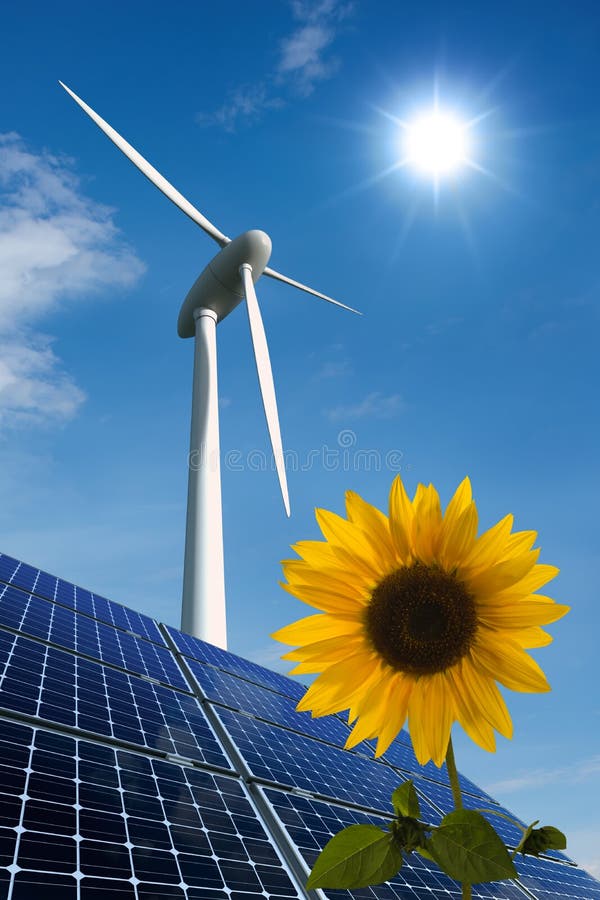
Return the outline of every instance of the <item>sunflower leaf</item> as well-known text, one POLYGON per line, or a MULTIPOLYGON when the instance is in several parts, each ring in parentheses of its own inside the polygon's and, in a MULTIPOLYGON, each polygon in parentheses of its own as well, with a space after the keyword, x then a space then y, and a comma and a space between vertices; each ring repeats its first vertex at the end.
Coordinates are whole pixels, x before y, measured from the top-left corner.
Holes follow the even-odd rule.
POLYGON ((420 817, 420 807, 418 797, 412 780, 408 780, 395 789, 392 795, 392 804, 397 815, 404 816, 408 816, 417 819, 420 817))
POLYGON ((434 862, 436 861, 431 853, 427 848, 428 840, 425 845, 416 848, 417 853, 424 858, 434 862))
POLYGON ((382 883, 393 877, 400 870, 403 860, 401 848, 397 846, 392 834, 372 825, 352 825, 335 835, 326 845, 316 860, 306 885, 306 889, 327 888, 358 888, 382 883))
POLYGON ((445 816, 438 828, 434 830, 427 844, 427 848, 440 868, 457 881, 473 884, 500 880, 517 877, 517 871, 504 844, 490 823, 480 814, 472 810, 459 809, 445 816))
POLYGON ((567 844, 566 836, 558 829, 552 826, 547 826, 537 829, 534 826, 538 824, 538 820, 528 827, 514 853, 520 852, 524 855, 528 854, 538 856, 548 850, 562 850, 566 848, 567 844))

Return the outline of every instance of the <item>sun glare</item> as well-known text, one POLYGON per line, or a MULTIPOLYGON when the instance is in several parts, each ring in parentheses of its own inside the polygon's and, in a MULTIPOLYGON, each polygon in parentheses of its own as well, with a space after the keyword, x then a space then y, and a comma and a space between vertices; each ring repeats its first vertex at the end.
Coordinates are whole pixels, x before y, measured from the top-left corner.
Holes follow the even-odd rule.
POLYGON ((414 123, 408 124, 405 133, 405 162, 425 173, 437 176, 455 171, 467 161, 468 144, 465 126, 453 117, 436 110, 417 119, 414 123))

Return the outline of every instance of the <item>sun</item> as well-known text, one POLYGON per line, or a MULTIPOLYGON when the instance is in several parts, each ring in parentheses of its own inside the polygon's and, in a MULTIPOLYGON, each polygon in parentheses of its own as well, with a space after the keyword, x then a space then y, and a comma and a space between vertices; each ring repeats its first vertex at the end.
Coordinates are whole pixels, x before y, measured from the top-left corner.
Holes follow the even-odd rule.
POLYGON ((405 127, 404 144, 405 161, 423 173, 438 177, 455 171, 468 162, 468 148, 467 126, 451 115, 435 110, 420 117, 405 127))

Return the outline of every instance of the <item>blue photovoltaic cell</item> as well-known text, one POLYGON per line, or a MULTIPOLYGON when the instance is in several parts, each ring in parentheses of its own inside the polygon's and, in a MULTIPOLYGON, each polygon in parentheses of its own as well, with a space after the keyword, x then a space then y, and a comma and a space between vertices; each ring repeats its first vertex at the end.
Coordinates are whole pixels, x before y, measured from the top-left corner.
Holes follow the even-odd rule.
MULTIPOLYGON (((424 767, 419 764, 414 753, 409 735, 406 731, 402 730, 398 737, 383 755, 383 759, 396 767, 431 779, 449 785, 449 779, 445 762, 439 769, 431 760, 424 767)), ((484 799, 488 802, 497 803, 492 797, 459 772, 459 780, 462 790, 484 799)))
POLYGON ((0 630, 0 708, 108 736, 118 740, 197 760, 210 765, 231 768, 197 700, 193 697, 28 639, 0 630))
POLYGON ((349 733, 349 729, 338 719, 332 716, 315 719, 308 712, 298 713, 295 709, 297 701, 234 676, 193 660, 188 660, 188 664, 207 698, 235 709, 243 710, 268 721, 320 739, 342 747, 349 733))
POLYGON ((573 866, 536 858, 529 856, 523 857, 519 854, 515 860, 520 880, 534 895, 539 900, 573 900, 600 900, 600 883, 585 871, 573 866))
POLYGON ((217 667, 275 691, 286 695, 297 701, 303 696, 306 690, 306 686, 285 676, 265 668, 259 665, 208 643, 169 627, 168 630, 179 651, 186 656, 217 667))
POLYGON ((0 739, 0 897, 4 900, 135 900, 246 900, 257 896, 278 900, 299 896, 257 816, 241 783, 234 778, 160 760, 54 732, 4 721, 0 739))
MULTIPOLYGON (((392 811, 391 794, 403 779, 395 771, 386 765, 287 730, 220 707, 213 707, 227 729, 250 772, 256 778, 309 791, 384 812, 392 811)), ((422 804, 423 817, 427 821, 439 821, 439 813, 424 800, 422 804)))
MULTIPOLYGON (((301 797, 277 790, 262 788, 263 792, 295 848, 310 869, 319 853, 331 837, 342 829, 354 824, 374 824, 386 831, 389 820, 307 797, 301 797)), ((340 890, 325 890, 325 897, 343 900, 354 896, 370 900, 446 900, 461 897, 461 887, 433 864, 414 853, 407 857, 398 875, 387 884, 352 891, 340 890)), ((474 885, 472 889, 473 900, 525 900, 525 895, 514 883, 504 882, 474 885)))
POLYGON ((0 554, 0 581, 12 584, 38 596, 56 602, 133 633, 164 646, 165 641, 156 623, 151 618, 91 592, 3 554, 0 554))
POLYGON ((74 611, 10 586, 0 584, 0 623, 28 635, 34 636, 128 670, 151 677, 175 687, 189 691, 189 686, 172 656, 166 647, 161 647, 74 611))

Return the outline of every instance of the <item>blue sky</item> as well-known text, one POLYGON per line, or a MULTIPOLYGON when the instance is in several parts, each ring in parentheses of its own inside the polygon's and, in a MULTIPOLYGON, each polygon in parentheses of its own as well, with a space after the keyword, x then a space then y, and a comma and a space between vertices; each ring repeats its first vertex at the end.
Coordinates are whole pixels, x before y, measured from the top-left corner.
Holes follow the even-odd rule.
POLYGON ((573 856, 600 875, 600 812, 590 801, 600 786, 597 571, 599 263, 600 106, 594 86, 600 80, 600 16, 596 4, 422 3, 412 11, 398 3, 332 0, 215 4, 174 3, 152 10, 135 0, 128 3, 13 4, 4 10, 0 147, 0 549, 172 624, 179 624, 193 346, 175 334, 180 302, 216 249, 211 240, 155 190, 107 141, 56 83, 60 77, 98 111, 228 235, 261 226, 273 238, 272 266, 365 312, 361 319, 264 278, 258 286, 278 394, 284 446, 298 459, 289 476, 293 516, 285 520, 274 473, 259 464, 268 447, 245 314, 239 311, 218 327, 224 519, 230 648, 265 664, 281 667, 270 632, 305 613, 277 584, 290 542, 318 536, 313 507, 340 510, 349 487, 384 508, 391 479, 400 470, 409 488, 433 480, 445 503, 464 474, 471 475, 483 528, 512 511, 518 528, 539 530, 542 560, 561 567, 552 596, 573 606, 569 616, 552 628, 556 643, 535 653, 554 687, 551 695, 508 695, 516 736, 491 756, 459 738, 458 766, 526 819, 540 818, 567 831, 573 856), (410 118, 431 105, 436 82, 441 105, 472 121, 473 158, 486 173, 468 167, 440 185, 436 202, 431 181, 394 164, 402 157, 400 119, 410 118))

